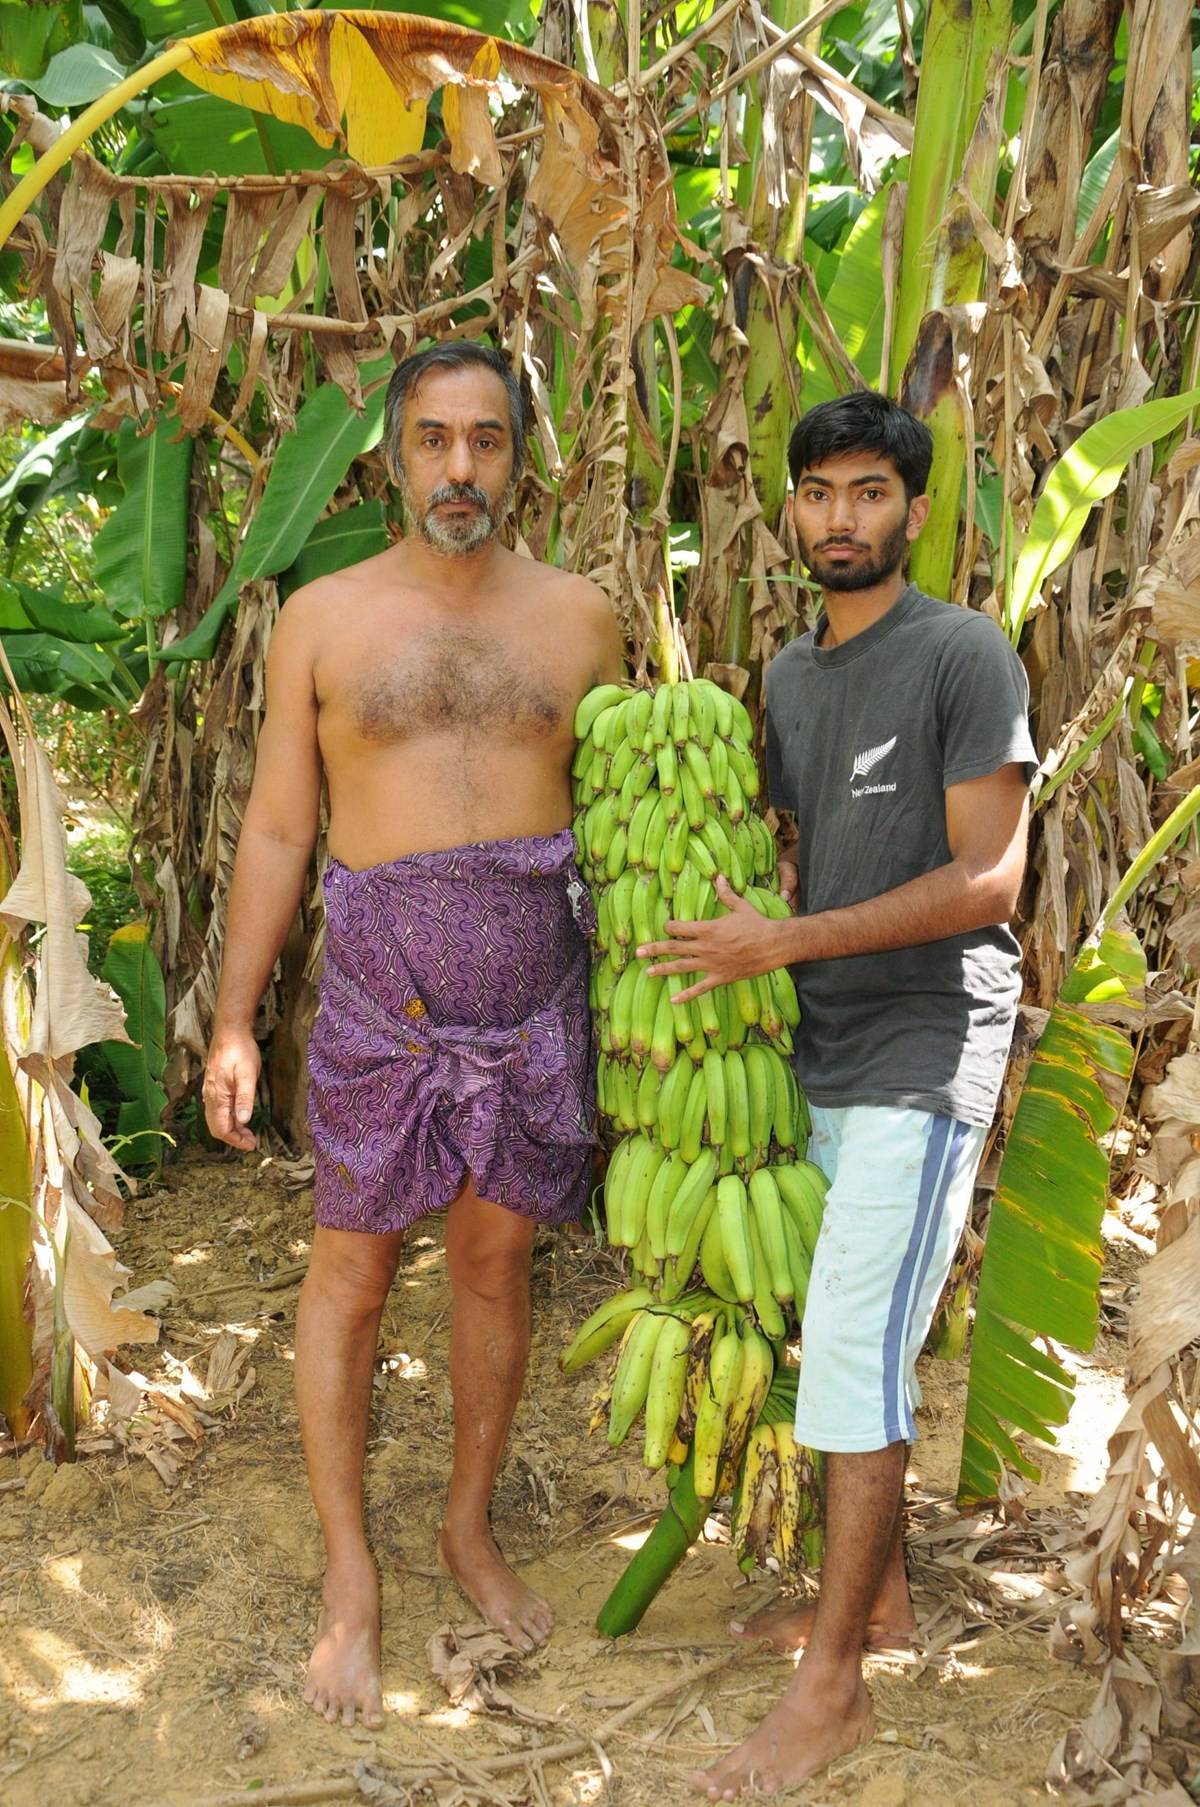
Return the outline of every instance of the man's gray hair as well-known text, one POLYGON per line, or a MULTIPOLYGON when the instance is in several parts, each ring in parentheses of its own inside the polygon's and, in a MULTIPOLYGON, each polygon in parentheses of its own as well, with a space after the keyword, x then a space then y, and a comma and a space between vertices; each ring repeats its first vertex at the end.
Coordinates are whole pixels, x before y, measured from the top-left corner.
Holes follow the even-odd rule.
POLYGON ((398 364, 390 380, 386 398, 384 424, 384 448, 394 469, 400 465, 400 437, 408 395, 430 369, 453 369, 479 367, 489 370, 503 382, 508 398, 513 459, 511 476, 514 480, 523 468, 528 420, 526 405, 518 381, 503 356, 495 348, 470 341, 456 341, 434 346, 408 357, 398 364))

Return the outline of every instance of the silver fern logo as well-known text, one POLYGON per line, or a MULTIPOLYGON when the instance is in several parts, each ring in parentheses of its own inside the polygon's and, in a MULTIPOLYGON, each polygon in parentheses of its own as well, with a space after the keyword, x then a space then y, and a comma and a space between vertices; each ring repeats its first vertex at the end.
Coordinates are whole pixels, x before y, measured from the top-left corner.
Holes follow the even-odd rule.
POLYGON ((858 780, 866 778, 886 755, 890 753, 897 743, 898 736, 893 735, 890 739, 871 748, 865 750, 856 755, 852 766, 851 779, 852 786, 858 780))

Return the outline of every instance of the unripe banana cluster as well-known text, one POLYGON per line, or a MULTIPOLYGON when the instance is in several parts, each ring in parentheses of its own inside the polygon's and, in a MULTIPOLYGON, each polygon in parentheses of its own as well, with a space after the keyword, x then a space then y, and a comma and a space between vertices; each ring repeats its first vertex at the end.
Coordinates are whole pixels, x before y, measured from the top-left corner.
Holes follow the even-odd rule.
POLYGON ((684 1461, 690 1444, 694 1452, 694 1487, 700 1499, 733 1490, 745 1446, 766 1399, 775 1371, 774 1351, 747 1311, 704 1290, 689 1291, 668 1304, 644 1286, 624 1290, 605 1302, 581 1328, 561 1360, 564 1370, 572 1373, 620 1339, 621 1345, 608 1404, 608 1440, 614 1447, 622 1444, 640 1413, 644 1415, 644 1463, 653 1470, 684 1461))
POLYGON ((821 1566, 824 1539, 821 1507, 824 1457, 796 1443, 792 1429, 795 1414, 796 1370, 782 1370, 772 1382, 758 1420, 748 1439, 734 1496, 731 1520, 731 1537, 740 1568, 749 1573, 756 1566, 771 1566, 786 1578, 821 1566))
MULTIPOLYGON (((578 858, 599 918, 590 995, 598 1049, 598 1109, 623 1135, 611 1155, 603 1192, 609 1243, 627 1250, 640 1281, 604 1304, 581 1329, 562 1361, 569 1372, 622 1339, 608 1414, 609 1440, 618 1445, 644 1412, 646 1465, 680 1464, 693 1449, 695 1493, 703 1499, 737 1488, 740 1465, 775 1374, 775 1348, 802 1317, 827 1183, 805 1158, 810 1120, 789 1057, 800 1009, 787 969, 718 987, 690 1003, 672 1004, 671 993, 690 987, 694 975, 652 978, 637 946, 665 939, 666 921, 702 921, 727 914, 714 885, 719 876, 766 917, 790 914, 778 892, 774 839, 754 805, 760 786, 749 717, 741 703, 705 679, 647 690, 605 684, 588 693, 575 716, 578 749, 572 766, 578 858)), ((816 1480, 801 1489, 796 1469, 793 1545, 801 1549, 802 1526, 821 1513, 816 1480)))

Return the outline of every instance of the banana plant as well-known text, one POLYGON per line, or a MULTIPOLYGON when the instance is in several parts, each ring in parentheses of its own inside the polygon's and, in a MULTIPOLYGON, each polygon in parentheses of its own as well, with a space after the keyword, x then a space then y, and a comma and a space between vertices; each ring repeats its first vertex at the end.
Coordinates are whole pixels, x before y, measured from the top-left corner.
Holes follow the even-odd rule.
POLYGON ((151 944, 149 922, 128 923, 112 934, 101 976, 113 986, 125 1007, 127 1029, 131 1042, 106 1041, 98 1045, 113 1072, 122 1094, 117 1126, 123 1155, 136 1164, 160 1160, 163 1137, 160 1125, 169 1099, 161 1083, 165 1068, 166 994, 163 972, 151 944))
MULTIPOLYGON (((20 1099, 10 1050, 23 1040, 27 1025, 19 1020, 29 1013, 21 976, 21 957, 12 936, 0 927, 0 1412, 13 1436, 20 1439, 29 1431, 29 1412, 23 1402, 33 1377, 32 1352, 32 1327, 24 1311, 25 1277, 32 1241, 31 1200, 32 1174, 29 1128, 20 1099)), ((7 849, 7 825, 0 817, 0 898, 7 894, 13 875, 7 849)))
POLYGON ((1127 1085, 1134 1061, 1129 1036, 1103 1019, 1104 1006, 1139 1007, 1147 968, 1143 949, 1120 914, 1131 895, 1200 814, 1200 785, 1189 794, 1135 858, 1075 961, 1041 1037, 1014 1116, 997 1180, 977 1293, 958 1495, 964 1505, 995 1495, 1005 1462, 1032 1481, 1040 1477, 1037 1465, 1012 1437, 1013 1428, 1053 1445, 1055 1428, 1068 1421, 1074 1381, 1062 1361, 1042 1345, 1049 1338, 1086 1353, 1096 1340, 1103 1250, 1100 1227, 1107 1201, 1109 1162, 1100 1142, 1117 1118, 1103 1081, 1127 1085))

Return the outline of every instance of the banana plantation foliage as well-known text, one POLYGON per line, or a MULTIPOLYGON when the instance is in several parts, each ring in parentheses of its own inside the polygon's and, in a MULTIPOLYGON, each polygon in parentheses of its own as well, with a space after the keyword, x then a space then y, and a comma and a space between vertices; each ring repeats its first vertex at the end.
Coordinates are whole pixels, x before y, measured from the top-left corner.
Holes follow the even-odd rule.
MULTIPOLYGON (((1086 1351, 1098 1327, 1102 1216, 1113 1193, 1151 1200, 1156 1244, 1129 1326, 1129 1398, 1056 1633, 1060 1652, 1103 1676, 1095 1711, 1055 1752, 1052 1773, 1115 1800, 1154 1782, 1153 1741, 1183 1701, 1123 1647, 1123 1611, 1196 1569, 1200 1476, 1199 1258, 1200 968, 1200 433, 1194 13, 1183 0, 900 1, 712 0, 619 9, 607 0, 449 0, 418 16, 387 8, 276 12, 237 0, 1 1, 0 408, 12 453, 0 477, 4 730, 15 773, 0 850, 1 1194, 0 1339, 20 1346, 25 1262, 36 1319, 0 1404, 14 1430, 39 1409, 68 1454, 79 1376, 126 1412, 137 1390, 109 1359, 119 1344, 154 1337, 153 1299, 111 1301, 122 1275, 101 1228, 120 1220, 123 1174, 194 1099, 214 1002, 233 858, 253 767, 271 630, 293 589, 385 547, 401 526, 380 443, 385 385, 396 360, 436 339, 486 339, 504 350, 525 386, 536 426, 511 521, 515 545, 602 584, 620 618, 632 675, 645 686, 709 679, 757 732, 764 665, 813 617, 786 516, 786 438, 800 410, 856 386, 887 390, 929 423, 935 442, 930 518, 911 571, 926 590, 995 617, 1029 672, 1038 752, 1029 876, 1020 914, 1026 1002, 986 1174, 993 1196, 977 1300, 961 1498, 1011 1497, 1032 1457, 1019 1432, 1051 1440, 1072 1399, 1062 1346, 1086 1351), (58 792, 21 694, 133 721, 141 760, 131 856, 146 920, 113 940, 104 987, 90 977, 73 934, 87 900, 66 868, 58 792), (71 1077, 76 1052, 103 1042, 125 1099, 117 1157, 71 1077), (93 508, 86 555, 32 553, 41 523, 86 497, 93 508)), ((300 1143, 321 928, 317 871, 258 1023, 269 1050, 264 1103, 284 1136, 300 1143)), ((799 1229, 781 1215, 779 1298, 796 1295, 799 1229)), ((979 1257, 977 1238, 954 1279, 960 1312, 979 1257)), ((1196 1665, 1195 1630, 1175 1660, 1196 1665)))

